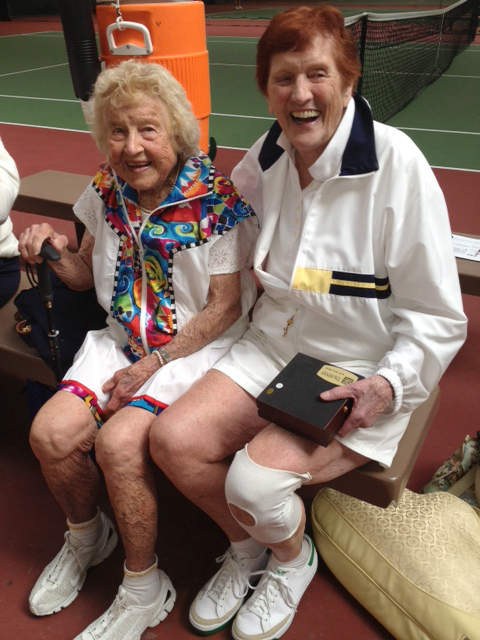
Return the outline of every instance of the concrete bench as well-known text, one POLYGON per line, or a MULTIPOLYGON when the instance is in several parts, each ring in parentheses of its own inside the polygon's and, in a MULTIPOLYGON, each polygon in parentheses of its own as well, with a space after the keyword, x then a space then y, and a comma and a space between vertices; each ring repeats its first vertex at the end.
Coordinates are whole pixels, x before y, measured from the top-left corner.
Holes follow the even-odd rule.
MULTIPOLYGON (((387 470, 372 462, 337 479, 329 485, 353 496, 384 507, 397 502, 407 482, 424 440, 439 407, 439 389, 436 388, 426 403, 414 411, 391 468, 387 470)), ((22 179, 20 191, 14 206, 14 210, 76 222, 72 207, 91 179, 90 176, 47 170, 22 179)), ((34 349, 27 347, 15 330, 14 315, 15 308, 11 300, 0 312, 0 370, 49 385, 55 385, 53 373, 39 357, 34 349)), ((480 295, 480 264, 464 260, 457 260, 462 288, 468 288, 464 292, 480 295)), ((301 489, 307 496, 311 494, 312 499, 318 490, 318 486, 301 489)), ((21 288, 29 286, 23 274, 21 288)))
POLYGON ((15 202, 13 210, 77 222, 73 212, 72 208, 91 180, 92 176, 83 175, 52 170, 47 170, 22 178, 19 193, 15 202))
POLYGON ((22 178, 18 195, 13 208, 16 211, 39 215, 74 222, 78 241, 80 241, 84 228, 82 224, 77 220, 73 212, 73 206, 93 178, 90 176, 52 170, 46 170, 41 172, 22 178))

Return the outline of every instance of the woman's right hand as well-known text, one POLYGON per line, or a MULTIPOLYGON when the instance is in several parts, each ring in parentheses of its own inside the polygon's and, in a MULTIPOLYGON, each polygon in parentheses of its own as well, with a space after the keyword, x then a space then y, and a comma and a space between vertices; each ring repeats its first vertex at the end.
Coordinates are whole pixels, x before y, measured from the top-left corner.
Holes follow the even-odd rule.
POLYGON ((49 223, 42 223, 40 224, 35 224, 29 227, 22 232, 19 237, 18 250, 25 261, 31 264, 40 263, 42 259, 39 254, 43 244, 47 241, 56 249, 61 256, 65 253, 68 242, 68 237, 57 233, 49 223))

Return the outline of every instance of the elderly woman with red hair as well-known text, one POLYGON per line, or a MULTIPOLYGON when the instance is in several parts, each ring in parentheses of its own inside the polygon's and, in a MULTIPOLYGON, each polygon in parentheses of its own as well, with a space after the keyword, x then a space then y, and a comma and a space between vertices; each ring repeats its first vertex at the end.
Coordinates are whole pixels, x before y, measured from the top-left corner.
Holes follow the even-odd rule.
POLYGON ((195 598, 190 610, 190 623, 203 634, 211 634, 233 621, 233 636, 238 640, 270 640, 281 637, 290 626, 303 593, 316 573, 317 559, 311 539, 305 535, 305 510, 296 490, 304 484, 324 483, 374 459, 388 468, 413 410, 425 401, 465 339, 466 329, 445 201, 427 161, 406 134, 374 121, 368 103, 354 92, 360 69, 356 46, 338 10, 325 6, 296 8, 274 17, 257 45, 257 82, 276 121, 268 133, 253 145, 233 173, 233 179, 256 211, 261 227, 253 265, 264 290, 254 309, 250 328, 206 376, 156 420, 151 431, 151 456, 178 488, 214 519, 231 542, 218 571, 195 598), (256 398, 298 352, 359 374, 359 380, 322 393, 323 401, 352 398, 352 409, 336 438, 326 448, 286 430, 258 416, 256 398), (256 588, 247 600, 248 587, 261 575, 256 588))

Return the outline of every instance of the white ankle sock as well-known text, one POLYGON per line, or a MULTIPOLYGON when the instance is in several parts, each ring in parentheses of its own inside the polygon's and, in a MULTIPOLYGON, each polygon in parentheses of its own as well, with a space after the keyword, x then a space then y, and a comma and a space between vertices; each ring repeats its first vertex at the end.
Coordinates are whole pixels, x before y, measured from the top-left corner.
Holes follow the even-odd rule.
POLYGON ((300 554, 295 558, 287 562, 280 562, 273 554, 270 564, 275 568, 280 567, 284 568, 289 567, 287 568, 303 569, 307 564, 309 560, 311 553, 311 549, 309 545, 307 540, 304 538, 302 542, 302 548, 300 554))
POLYGON ((157 556, 155 562, 151 567, 141 572, 133 572, 128 569, 125 562, 124 567, 124 576, 122 584, 126 591, 133 595, 137 599, 139 606, 147 606, 153 603, 157 597, 161 588, 159 575, 157 569, 158 561, 157 556))
POLYGON ((100 536, 101 530, 100 510, 97 510, 96 516, 90 520, 82 523, 71 523, 67 518, 67 525, 71 534, 71 537, 80 543, 81 545, 90 546, 94 545, 98 540, 100 536))
POLYGON ((260 543, 253 538, 250 537, 245 540, 238 542, 231 542, 231 547, 234 553, 243 553, 248 555, 253 558, 258 556, 263 550, 266 547, 260 543))

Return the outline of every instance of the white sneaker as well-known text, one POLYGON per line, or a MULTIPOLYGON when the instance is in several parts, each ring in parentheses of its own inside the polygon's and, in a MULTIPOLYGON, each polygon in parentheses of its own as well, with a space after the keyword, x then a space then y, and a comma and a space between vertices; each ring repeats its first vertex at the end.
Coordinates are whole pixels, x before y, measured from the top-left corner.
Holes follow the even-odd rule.
POLYGON ((189 616, 190 622, 202 635, 210 635, 226 627, 242 605, 249 588, 249 579, 251 574, 266 567, 270 553, 265 548, 258 556, 253 557, 240 553, 234 554, 230 547, 225 554, 215 560, 223 563, 221 567, 208 583, 202 588, 191 605, 189 616))
POLYGON ((232 633, 235 640, 271 640, 280 638, 287 630, 292 622, 300 600, 307 587, 315 575, 318 564, 318 557, 312 541, 308 536, 304 536, 311 549, 308 563, 304 568, 299 570, 273 565, 273 557, 270 561, 261 579, 252 595, 239 611, 233 624, 232 633))
POLYGON ((176 593, 170 580, 163 571, 158 570, 161 586, 160 592, 156 600, 150 606, 140 606, 134 596, 126 591, 123 586, 120 586, 115 600, 106 612, 91 624, 73 640, 140 640, 142 634, 148 627, 154 627, 164 620, 173 608, 176 598, 176 593))
POLYGON ((83 585, 89 567, 98 565, 111 554, 118 542, 118 537, 111 521, 105 514, 100 513, 102 527, 99 539, 93 546, 80 545, 72 538, 69 530, 65 534, 65 542, 62 548, 55 558, 49 563, 40 576, 32 589, 29 599, 30 611, 37 616, 49 615, 59 611, 70 604, 75 599, 83 585))

